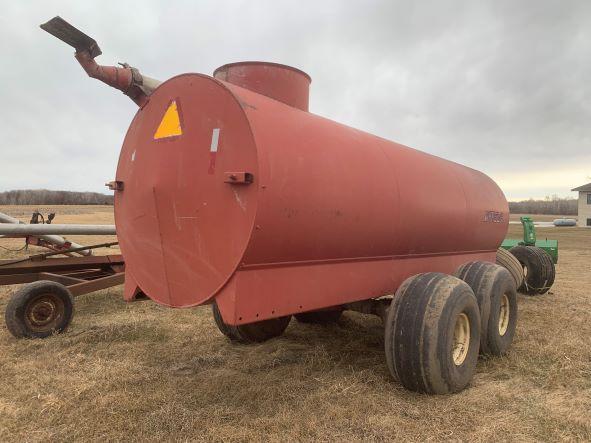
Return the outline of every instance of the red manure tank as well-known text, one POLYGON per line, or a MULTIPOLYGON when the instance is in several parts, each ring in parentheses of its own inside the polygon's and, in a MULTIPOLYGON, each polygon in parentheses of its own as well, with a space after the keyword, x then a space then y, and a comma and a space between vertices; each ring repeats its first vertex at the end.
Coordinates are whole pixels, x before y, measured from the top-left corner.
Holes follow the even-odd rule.
POLYGON ((161 304, 177 308, 211 304, 218 328, 232 340, 256 343, 282 334, 293 315, 302 322, 324 323, 337 320, 346 309, 381 315, 384 320, 386 361, 393 376, 409 389, 437 394, 462 390, 471 380, 479 352, 497 355, 505 353, 512 342, 516 321, 515 283, 505 268, 494 265, 497 251, 508 229, 508 202, 495 182, 479 171, 355 129, 308 112, 310 77, 298 69, 273 63, 245 62, 221 66, 212 75, 181 74, 160 84, 152 79, 142 84, 141 75, 124 65, 114 80, 109 69, 95 66, 93 55, 76 56, 88 73, 126 92, 140 107, 125 136, 114 183, 116 228, 126 266, 125 299, 132 300, 140 293, 161 304))
POLYGON ((337 123, 307 112, 310 78, 301 71, 276 64, 249 62, 222 66, 212 77, 186 73, 162 83, 136 115, 123 144, 115 179, 124 185, 115 200, 116 224, 128 272, 142 292, 161 304, 176 307, 189 307, 216 301, 226 324, 237 325, 391 294, 407 276, 427 271, 453 273, 460 264, 476 260, 495 261, 496 251, 508 229, 508 205, 500 189, 490 178, 480 172, 337 123), (157 132, 166 114, 178 127, 160 137, 157 132))

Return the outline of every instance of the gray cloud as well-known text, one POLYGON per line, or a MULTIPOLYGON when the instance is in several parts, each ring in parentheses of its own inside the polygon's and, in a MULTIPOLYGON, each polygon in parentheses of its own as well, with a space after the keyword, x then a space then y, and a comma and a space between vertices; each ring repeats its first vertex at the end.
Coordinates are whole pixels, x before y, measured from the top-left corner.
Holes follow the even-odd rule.
POLYGON ((98 39, 104 53, 98 60, 105 65, 127 60, 148 75, 163 79, 182 72, 212 72, 217 66, 233 61, 257 59, 285 63, 301 68, 312 76, 311 111, 332 119, 479 169, 498 179, 509 198, 536 197, 553 194, 567 195, 569 188, 583 183, 591 173, 591 138, 589 128, 591 112, 591 1, 419 1, 227 1, 23 2, 1 1, 0 23, 2 68, 0 75, 2 105, 0 190, 29 187, 103 191, 103 183, 113 177, 123 136, 137 108, 124 95, 86 77, 73 58, 71 49, 39 29, 37 25, 58 14, 98 39))

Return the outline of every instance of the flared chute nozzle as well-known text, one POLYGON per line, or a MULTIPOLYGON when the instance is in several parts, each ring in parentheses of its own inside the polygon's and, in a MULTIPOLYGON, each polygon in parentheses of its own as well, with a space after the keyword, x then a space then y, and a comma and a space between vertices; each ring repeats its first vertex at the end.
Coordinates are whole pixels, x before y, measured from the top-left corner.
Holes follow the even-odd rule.
POLYGON ((124 63, 119 67, 98 65, 94 59, 103 53, 95 40, 76 28, 60 17, 56 16, 39 27, 76 49, 75 58, 89 76, 99 80, 121 91, 128 96, 139 106, 143 106, 151 94, 161 82, 157 80, 142 75, 139 70, 124 63))

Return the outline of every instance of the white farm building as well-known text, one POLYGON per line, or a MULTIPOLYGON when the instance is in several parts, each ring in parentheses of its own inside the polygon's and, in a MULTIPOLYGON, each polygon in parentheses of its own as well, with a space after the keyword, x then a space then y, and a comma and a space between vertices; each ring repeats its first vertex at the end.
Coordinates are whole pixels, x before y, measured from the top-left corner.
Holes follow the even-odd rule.
POLYGON ((591 226, 591 183, 572 189, 573 192, 579 192, 578 205, 578 226, 591 226))

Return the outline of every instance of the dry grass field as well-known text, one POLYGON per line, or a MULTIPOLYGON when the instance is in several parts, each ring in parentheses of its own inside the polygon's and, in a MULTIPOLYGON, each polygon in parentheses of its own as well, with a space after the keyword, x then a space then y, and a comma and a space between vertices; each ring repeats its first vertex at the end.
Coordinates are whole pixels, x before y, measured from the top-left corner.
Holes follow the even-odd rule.
MULTIPOLYGON (((391 381, 384 361, 382 325, 380 319, 347 312, 337 325, 326 327, 291 323, 284 336, 259 345, 233 345, 215 327, 209 309, 171 310, 147 301, 126 304, 122 300, 120 287, 77 298, 75 319, 68 333, 43 340, 16 340, 0 325, 0 441, 185 441, 189 440, 260 441, 456 440, 477 441, 522 441, 591 440, 591 228, 538 228, 538 237, 558 238, 561 251, 556 283, 551 293, 536 297, 519 296, 519 325, 512 352, 504 358, 481 359, 471 388, 457 395, 435 397, 413 394, 391 381)), ((56 222, 109 223, 112 219, 111 207, 58 207, 56 222)), ((0 207, 4 211, 28 220, 32 207, 0 207)), ((13 287, 0 289, 0 312, 4 307, 13 287)), ((521 237, 521 225, 510 225, 511 237, 521 237)), ((1 246, 16 247, 20 242, 0 240, 1 246)), ((82 242, 105 241, 109 238, 74 239, 82 242)), ((17 255, 2 251, 4 258, 17 255)))

